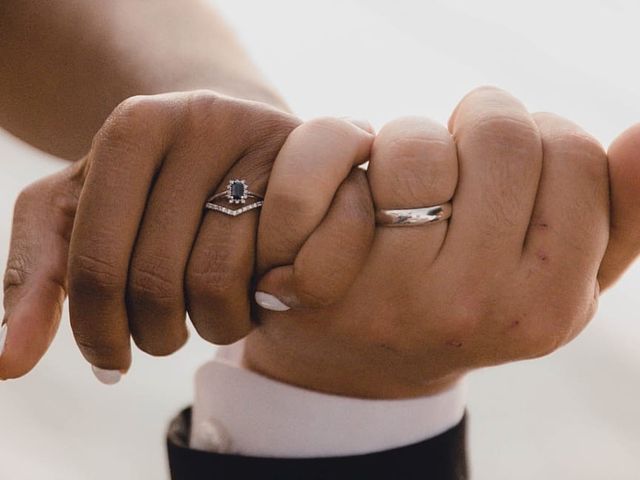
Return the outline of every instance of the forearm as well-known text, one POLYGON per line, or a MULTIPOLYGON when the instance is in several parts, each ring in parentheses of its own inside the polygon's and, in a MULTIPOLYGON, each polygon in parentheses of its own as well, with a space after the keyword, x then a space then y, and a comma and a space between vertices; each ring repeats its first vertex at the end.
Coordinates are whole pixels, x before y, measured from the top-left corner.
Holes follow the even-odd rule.
POLYGON ((3 2, 0 6, 0 56, 3 60, 0 70, 0 126, 42 150, 72 160, 81 157, 88 149, 94 134, 115 106, 124 99, 133 95, 204 88, 239 97, 267 102, 283 108, 284 103, 262 78, 221 18, 204 3, 197 0, 170 1, 124 0, 57 0, 46 2, 24 0, 3 2))

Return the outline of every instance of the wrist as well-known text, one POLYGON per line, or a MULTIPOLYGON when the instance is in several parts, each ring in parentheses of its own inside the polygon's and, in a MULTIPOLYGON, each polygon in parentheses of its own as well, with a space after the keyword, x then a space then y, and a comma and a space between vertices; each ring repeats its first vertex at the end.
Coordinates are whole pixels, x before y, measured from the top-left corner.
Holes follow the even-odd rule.
POLYGON ((268 84, 233 31, 219 14, 207 4, 191 0, 186 2, 162 1, 139 7, 138 15, 131 16, 135 11, 127 1, 111 9, 112 20, 108 28, 108 49, 115 61, 125 66, 125 70, 136 77, 142 94, 149 94, 206 89, 237 98, 258 101, 286 110, 286 104, 273 87, 268 84))
POLYGON ((464 372, 454 372, 448 371, 439 373, 435 367, 431 374, 425 375, 422 365, 413 365, 403 359, 405 376, 398 375, 398 365, 386 369, 384 365, 374 363, 370 358, 344 351, 340 354, 328 352, 320 357, 307 356, 308 349, 271 344, 266 335, 262 335, 260 330, 255 330, 246 340, 243 359, 243 363, 246 368, 268 378, 298 387, 323 393, 348 397, 375 399, 404 399, 436 395, 451 389, 464 378, 464 372), (420 370, 421 374, 417 375, 415 370, 420 370))
POLYGON ((0 43, 0 53, 6 65, 12 65, 0 78, 0 98, 3 104, 0 114, 0 126, 39 149, 68 160, 78 160, 89 150, 93 137, 116 106, 128 97, 178 91, 205 89, 244 99, 260 101, 285 110, 286 104, 260 74, 245 51, 219 15, 207 4, 198 0, 142 2, 89 0, 84 2, 39 2, 31 1, 17 2, 3 15, 2 32, 7 41, 0 43), (24 36, 25 28, 33 34, 24 36))
POLYGON ((170 68, 153 65, 146 65, 141 67, 137 75, 138 93, 143 94, 156 94, 180 91, 210 90, 220 94, 240 99, 261 102, 267 104, 284 111, 289 112, 289 108, 283 99, 271 85, 256 71, 248 65, 244 68, 239 70, 211 59, 193 59, 191 62, 170 68))

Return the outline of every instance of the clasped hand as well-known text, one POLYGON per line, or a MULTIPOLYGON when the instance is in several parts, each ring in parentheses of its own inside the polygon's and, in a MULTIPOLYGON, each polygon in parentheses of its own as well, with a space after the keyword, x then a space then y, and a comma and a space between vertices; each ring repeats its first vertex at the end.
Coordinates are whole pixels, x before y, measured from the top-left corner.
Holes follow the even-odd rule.
POLYGON ((344 395, 390 398, 414 396, 440 391, 474 368, 548 354, 576 336, 594 315, 600 291, 610 285, 636 257, 640 244, 640 166, 633 160, 640 152, 640 128, 630 129, 606 153, 597 141, 573 123, 551 114, 530 114, 520 102, 502 90, 481 87, 465 97, 454 112, 447 128, 424 118, 404 118, 390 122, 376 135, 362 122, 325 118, 306 122, 262 104, 234 99, 205 91, 132 98, 119 105, 96 136, 89 155, 63 171, 27 187, 17 200, 5 287, 6 347, 0 359, 0 378, 15 378, 32 370, 54 337, 65 296, 69 295, 71 324, 80 350, 102 378, 115 380, 131 366, 130 337, 142 351, 167 356, 187 341, 186 312, 201 338, 222 345, 247 337, 245 359, 248 367, 291 384, 344 395), (265 197, 264 208, 233 217, 203 210, 207 199, 233 179, 244 179, 253 191, 265 197), (447 222, 399 228, 375 225, 375 209, 418 208, 452 201, 453 215, 447 222), (368 171, 356 168, 369 160, 368 171))

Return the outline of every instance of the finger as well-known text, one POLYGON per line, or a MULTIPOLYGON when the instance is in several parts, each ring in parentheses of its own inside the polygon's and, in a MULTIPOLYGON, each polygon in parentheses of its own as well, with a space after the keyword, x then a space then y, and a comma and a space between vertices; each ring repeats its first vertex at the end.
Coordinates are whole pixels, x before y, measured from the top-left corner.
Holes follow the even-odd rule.
MULTIPOLYGON (((292 132, 279 153, 274 166, 261 215, 258 239, 258 273, 262 274, 274 267, 293 265, 299 251, 326 215, 337 190, 350 173, 353 167, 365 162, 369 157, 373 136, 360 128, 343 120, 324 118, 305 123, 292 132)), ((313 297, 307 292, 301 292, 297 285, 286 296, 296 306, 311 306, 333 301, 336 297, 330 298, 313 297), (304 298, 297 297, 297 293, 305 293, 304 298)), ((345 258, 334 266, 338 276, 341 265, 348 263, 349 259, 345 258)), ((340 292, 333 291, 332 294, 340 296, 340 292)), ((262 304, 267 309, 270 304, 262 304)), ((273 292, 261 292, 268 295, 273 292)))
POLYGON ((269 271, 258 283, 256 297, 259 304, 271 306, 270 310, 282 310, 286 307, 299 308, 306 306, 324 306, 335 303, 346 294, 367 259, 374 236, 374 213, 372 201, 365 173, 359 169, 354 169, 339 188, 324 219, 302 246, 292 265, 277 267, 269 271))
POLYGON ((611 201, 609 243, 598 276, 601 289, 605 289, 613 284, 640 254, 640 187, 640 124, 636 124, 620 135, 611 145, 608 152, 611 201))
POLYGON ((80 161, 67 169, 32 185, 23 191, 16 202, 10 249, 4 283, 4 332, 0 347, 0 379, 17 378, 29 372, 46 352, 57 330, 66 293, 66 273, 69 235, 72 228, 79 191, 80 161))
MULTIPOLYGON (((206 211, 195 242, 187 268, 186 283, 187 305, 190 318, 199 335, 206 340, 215 344, 230 344, 246 336, 252 328, 250 291, 255 261, 255 247, 258 219, 258 209, 253 209, 234 218, 215 211, 206 211)), ((246 162, 241 162, 232 172, 228 180, 237 179, 244 179, 254 193, 263 196, 266 186, 266 174, 255 175, 246 173, 246 162)))
MULTIPOLYGON (((212 185, 218 185, 249 143, 246 138, 229 138, 224 126, 203 122, 196 125, 177 139, 166 157, 153 185, 141 223, 130 264, 127 285, 127 313, 131 335, 140 349, 152 355, 168 355, 179 349, 187 341, 188 333, 185 322, 186 307, 185 282, 187 266, 201 223, 204 205, 211 192, 212 185)), ((191 114, 204 119, 214 109, 227 108, 226 115, 239 114, 236 107, 229 105, 221 107, 222 100, 203 97, 198 100, 201 104, 194 107, 202 110, 191 114)), ((237 131, 242 131, 242 125, 236 124, 237 131)), ((247 229, 250 238, 256 237, 247 229)))
POLYGON ((341 119, 346 121, 373 135, 375 135, 375 129, 371 123, 368 120, 349 116, 341 117, 341 119))
MULTIPOLYGON (((376 138, 368 171, 368 175, 375 206, 379 209, 402 209, 419 208, 443 204, 451 200, 457 185, 458 165, 455 143, 449 132, 441 125, 426 118, 408 117, 395 120, 385 125, 376 138)), ((409 261, 413 270, 425 269, 434 261, 445 238, 447 230, 447 221, 430 225, 420 225, 402 228, 378 227, 376 233, 375 251, 393 268, 407 268, 409 261), (406 256, 407 250, 415 251, 420 250, 420 255, 406 256), (389 263, 388 258, 397 259, 389 263)))
POLYGON ((508 93, 498 89, 485 87, 473 91, 462 100, 450 122, 450 130, 456 139, 460 170, 458 187, 453 203, 453 210, 443 254, 466 264, 470 262, 485 265, 488 261, 493 265, 502 262, 514 263, 520 258, 524 241, 535 200, 542 162, 542 149, 540 136, 535 123, 523 105, 508 93))
POLYGON ((524 276, 522 280, 537 298, 544 298, 544 309, 549 314, 564 307, 586 309, 579 312, 564 310, 560 316, 572 325, 577 314, 583 319, 577 323, 578 329, 584 326, 595 308, 594 301, 597 296, 596 275, 608 242, 608 182, 606 154, 597 141, 572 122, 548 113, 533 115, 542 137, 544 156, 540 186, 522 257, 524 276))
MULTIPOLYGON (((259 209, 254 209, 233 217, 214 211, 206 210, 188 261, 185 280, 187 308, 191 321, 201 337, 215 344, 230 344, 242 338, 252 329, 251 312, 251 294, 255 263, 255 254, 259 209)), ((208 195, 224 191, 229 181, 237 179, 244 180, 252 192, 263 197, 274 160, 288 135, 299 124, 297 119, 271 109, 245 128, 254 132, 254 139, 248 142, 250 146, 243 157, 228 171, 220 184, 210 183, 208 195)), ((256 201, 256 198, 248 198, 245 204, 229 204, 226 199, 220 199, 220 205, 233 209, 245 207, 256 201)))
POLYGON ((92 364, 97 375, 111 383, 119 378, 119 372, 125 372, 130 366, 131 356, 125 298, 125 289, 130 257, 143 213, 151 183, 160 166, 169 142, 170 118, 151 98, 140 97, 124 101, 97 136, 88 159, 88 171, 80 199, 69 249, 69 293, 71 323, 76 340, 83 355, 92 364))

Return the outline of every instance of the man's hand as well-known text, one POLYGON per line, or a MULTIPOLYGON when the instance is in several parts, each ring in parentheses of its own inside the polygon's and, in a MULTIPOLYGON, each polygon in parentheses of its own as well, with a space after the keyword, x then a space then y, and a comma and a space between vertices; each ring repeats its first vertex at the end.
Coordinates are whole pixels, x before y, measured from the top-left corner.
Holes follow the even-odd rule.
MULTIPOLYGON (((424 119, 402 119, 385 126, 375 140, 368 176, 376 208, 416 208, 453 201, 453 214, 449 222, 404 228, 377 227, 371 255, 345 299, 332 307, 311 311, 295 307, 285 312, 259 311, 261 326, 249 336, 244 358, 251 368, 285 382, 332 393, 366 397, 409 397, 441 391, 470 369, 548 354, 579 334, 596 310, 599 293, 634 259, 640 245, 638 203, 640 195, 637 156, 640 149, 629 149, 630 140, 623 136, 612 148, 613 229, 609 246, 609 189, 607 156, 598 142, 573 123, 551 114, 530 114, 521 103, 505 92, 492 88, 481 88, 464 97, 451 118, 449 130, 424 119)), ((282 289, 286 282, 273 272, 283 271, 286 254, 274 254, 272 235, 277 231, 260 222, 258 262, 265 274, 257 288, 286 302, 293 298, 282 289)), ((276 170, 271 182, 278 182, 276 170)), ((264 209, 265 223, 270 210, 264 209)))

